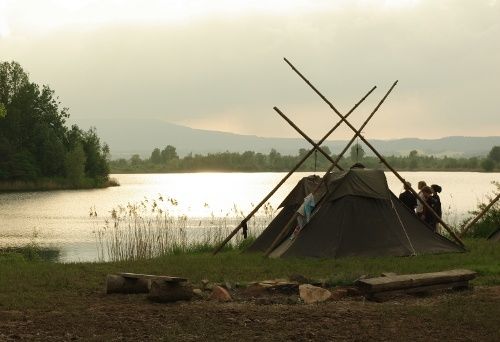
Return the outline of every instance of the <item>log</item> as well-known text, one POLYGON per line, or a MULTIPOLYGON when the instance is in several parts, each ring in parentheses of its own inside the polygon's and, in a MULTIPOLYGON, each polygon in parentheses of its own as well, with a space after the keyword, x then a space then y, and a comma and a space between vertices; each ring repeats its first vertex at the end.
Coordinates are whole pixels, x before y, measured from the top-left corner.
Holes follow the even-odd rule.
POLYGON ((143 274, 129 273, 120 273, 117 275, 119 275, 128 279, 144 279, 157 280, 161 280, 167 282, 174 282, 172 283, 181 282, 185 282, 188 280, 185 278, 168 276, 154 275, 143 274))
POLYGON ((149 288, 150 280, 143 278, 128 278, 120 275, 116 275, 108 274, 106 278, 106 294, 115 293, 129 293, 127 294, 136 293, 149 293, 149 288))
POLYGON ((185 282, 167 282, 160 279, 155 280, 151 280, 151 284, 148 299, 155 302, 159 302, 163 303, 170 302, 174 302, 184 300, 190 300, 194 296, 193 287, 189 284, 185 282))
POLYGON ((373 293, 366 294, 366 299, 381 302, 391 298, 395 296, 409 294, 421 294, 432 291, 446 289, 450 288, 456 291, 460 290, 469 289, 469 285, 468 281, 461 281, 457 282, 445 283, 438 284, 415 287, 401 290, 388 291, 373 293))
POLYGON ((355 285, 362 291, 369 294, 377 293, 387 291, 405 290, 406 291, 433 285, 442 284, 448 284, 462 282, 466 282, 476 277, 477 273, 470 270, 458 269, 448 271, 428 273, 416 274, 400 275, 363 279, 356 281, 355 285))

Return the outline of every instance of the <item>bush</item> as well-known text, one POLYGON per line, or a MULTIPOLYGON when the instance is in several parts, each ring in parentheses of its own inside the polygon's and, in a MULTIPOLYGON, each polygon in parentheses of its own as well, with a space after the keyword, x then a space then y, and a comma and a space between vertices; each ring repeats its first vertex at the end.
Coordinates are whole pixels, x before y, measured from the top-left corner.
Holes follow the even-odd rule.
MULTIPOLYGON (((466 234, 467 237, 480 238, 487 238, 494 231, 500 227, 500 201, 497 201, 486 213, 478 222, 476 222, 466 234)), ((486 206, 491 202, 496 195, 492 196, 488 196, 488 203, 480 203, 477 208, 469 213, 476 217, 479 213, 483 211, 486 206)), ((497 193, 500 192, 500 182, 495 182, 494 180, 493 184, 497 187, 497 193)), ((469 218, 462 223, 464 224, 470 220, 469 218)))

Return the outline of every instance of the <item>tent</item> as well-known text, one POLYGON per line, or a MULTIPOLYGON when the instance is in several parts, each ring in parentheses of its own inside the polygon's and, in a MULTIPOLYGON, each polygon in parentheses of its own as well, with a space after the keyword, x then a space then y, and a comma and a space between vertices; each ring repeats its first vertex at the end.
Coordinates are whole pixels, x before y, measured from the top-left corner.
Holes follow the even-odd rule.
MULTIPOLYGON (((390 191, 383 171, 360 168, 351 168, 350 170, 328 174, 323 183, 323 190, 315 194, 315 200, 319 203, 309 222, 298 232, 286 234, 270 253, 270 257, 312 257, 331 258, 351 256, 400 256, 452 252, 463 252, 463 248, 431 230, 426 224, 419 219, 390 191)), ((311 179, 302 179, 282 204, 282 210, 263 233, 247 250, 252 251, 264 251, 268 249, 300 205, 299 199, 303 199, 306 185, 311 179)))
POLYGON ((302 204, 307 195, 314 191, 317 186, 322 184, 321 177, 314 175, 302 178, 277 208, 282 208, 281 210, 268 226, 247 249, 247 251, 260 251, 264 252, 271 244, 276 237, 278 236, 282 229, 289 221, 302 204))

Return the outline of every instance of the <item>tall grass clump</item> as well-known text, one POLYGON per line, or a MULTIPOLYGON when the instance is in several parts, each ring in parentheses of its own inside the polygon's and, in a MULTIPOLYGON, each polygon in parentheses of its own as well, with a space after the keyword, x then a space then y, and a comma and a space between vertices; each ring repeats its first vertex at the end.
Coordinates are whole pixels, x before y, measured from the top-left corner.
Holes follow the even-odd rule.
MULTIPOLYGON (((191 218, 184 214, 173 214, 178 204, 177 200, 172 198, 164 198, 161 194, 158 198, 151 200, 146 198, 139 202, 117 207, 110 211, 109 216, 101 222, 94 207, 90 209, 90 216, 93 221, 97 247, 98 259, 102 261, 118 261, 148 259, 170 254, 207 252, 213 250, 234 228, 245 216, 235 205, 231 211, 218 217, 213 212, 209 217, 197 218, 191 218)), ((248 239, 244 240, 242 233, 235 236, 226 248, 231 249, 240 249, 248 245, 248 241, 255 239, 274 217, 274 210, 270 204, 266 204, 261 211, 248 221, 248 239)))
MULTIPOLYGON (((466 237, 477 238, 487 238, 493 232, 500 227, 500 201, 497 201, 486 213, 478 222, 476 222, 466 234, 466 237)), ((496 191, 495 195, 487 196, 487 202, 478 204, 475 210, 470 211, 471 217, 466 219, 462 222, 462 226, 465 226, 465 224, 475 217, 484 210, 484 209, 496 195, 500 190, 500 182, 494 181, 491 183, 496 187, 496 191)))

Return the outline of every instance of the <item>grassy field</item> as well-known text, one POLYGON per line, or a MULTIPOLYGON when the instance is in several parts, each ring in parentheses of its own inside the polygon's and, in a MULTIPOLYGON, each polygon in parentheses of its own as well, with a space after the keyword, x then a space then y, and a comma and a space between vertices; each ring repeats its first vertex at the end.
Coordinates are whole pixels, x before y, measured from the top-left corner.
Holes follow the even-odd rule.
POLYGON ((465 268, 477 271, 479 275, 473 283, 477 285, 500 285, 500 244, 478 239, 465 241, 470 252, 462 253, 405 257, 322 259, 267 259, 258 254, 246 254, 236 250, 226 251, 214 256, 207 252, 175 254, 149 260, 103 263, 78 263, 62 264, 39 260, 29 260, 20 253, 8 253, 0 254, 0 309, 40 308, 51 307, 55 304, 60 306, 75 305, 79 298, 93 294, 103 293, 106 274, 117 272, 131 272, 180 276, 188 278, 192 283, 197 283, 206 278, 213 282, 229 281, 242 283, 259 280, 287 277, 294 274, 299 274, 309 278, 325 280, 334 285, 349 284, 361 275, 376 276, 383 272, 409 273, 438 271, 459 268, 465 268))

